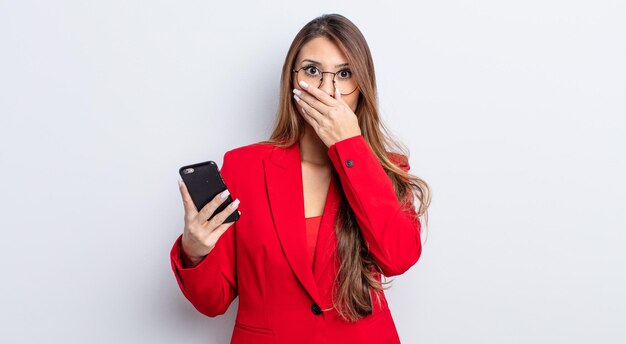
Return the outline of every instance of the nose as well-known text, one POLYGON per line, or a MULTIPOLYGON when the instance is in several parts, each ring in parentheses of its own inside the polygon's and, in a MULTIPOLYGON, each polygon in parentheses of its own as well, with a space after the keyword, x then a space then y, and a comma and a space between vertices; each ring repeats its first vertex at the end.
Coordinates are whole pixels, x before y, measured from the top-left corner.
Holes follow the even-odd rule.
POLYGON ((322 83, 319 88, 323 91, 330 95, 334 97, 335 87, 333 81, 333 75, 331 74, 324 74, 323 78, 322 83))

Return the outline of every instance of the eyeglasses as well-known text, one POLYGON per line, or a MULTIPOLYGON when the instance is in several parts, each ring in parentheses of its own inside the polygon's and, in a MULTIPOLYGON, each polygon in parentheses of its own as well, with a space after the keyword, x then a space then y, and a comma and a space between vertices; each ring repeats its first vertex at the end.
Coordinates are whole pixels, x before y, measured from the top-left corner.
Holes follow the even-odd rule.
POLYGON ((334 87, 340 89, 342 95, 348 95, 354 92, 358 87, 358 86, 350 70, 344 69, 337 72, 325 72, 320 70, 314 65, 300 67, 298 70, 292 69, 292 72, 296 73, 297 82, 303 81, 310 85, 314 85, 318 88, 323 84, 323 74, 333 74, 333 79, 332 79, 334 87), (348 89, 349 93, 342 93, 348 89), (339 78, 335 77, 339 74, 339 78))

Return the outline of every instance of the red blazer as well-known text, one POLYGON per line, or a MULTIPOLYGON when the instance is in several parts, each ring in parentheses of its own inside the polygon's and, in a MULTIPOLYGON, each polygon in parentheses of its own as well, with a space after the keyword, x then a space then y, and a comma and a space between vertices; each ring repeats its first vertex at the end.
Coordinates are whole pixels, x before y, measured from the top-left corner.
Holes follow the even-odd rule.
MULTIPOLYGON (((339 261, 336 255, 336 236, 333 226, 342 190, 345 194, 371 253, 386 277, 402 274, 417 262, 421 254, 420 221, 409 216, 415 214, 415 206, 407 212, 401 211, 391 181, 363 136, 359 135, 336 142, 327 151, 340 179, 331 178, 320 226, 313 271, 307 250, 301 160, 298 142, 287 149, 257 142, 225 152, 221 174, 233 198, 240 198, 241 217, 220 238, 211 252, 194 268, 183 268, 181 258, 181 234, 170 251, 171 265, 182 293, 199 312, 211 317, 224 314, 235 297, 239 296, 239 306, 230 344, 251 343, 257 344, 282 343, 401 343, 384 292, 380 292, 382 307, 377 306, 372 288, 374 313, 353 324, 341 320, 332 306, 332 285, 338 271, 339 261)), ((390 158, 405 170, 410 168, 405 156, 390 154, 390 158)))

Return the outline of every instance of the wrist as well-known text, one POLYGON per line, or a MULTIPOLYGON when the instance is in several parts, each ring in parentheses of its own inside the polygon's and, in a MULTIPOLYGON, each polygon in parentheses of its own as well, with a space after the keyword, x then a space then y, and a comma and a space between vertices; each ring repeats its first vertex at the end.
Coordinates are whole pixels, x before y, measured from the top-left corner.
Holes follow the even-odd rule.
POLYGON ((181 242, 180 253, 180 257, 184 267, 194 267, 200 263, 206 256, 196 256, 188 254, 181 242))

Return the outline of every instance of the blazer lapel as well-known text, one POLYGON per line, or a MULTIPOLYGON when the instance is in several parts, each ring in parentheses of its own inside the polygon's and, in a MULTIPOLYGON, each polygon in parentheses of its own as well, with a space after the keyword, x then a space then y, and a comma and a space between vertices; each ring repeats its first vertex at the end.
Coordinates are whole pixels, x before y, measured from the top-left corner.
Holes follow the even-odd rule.
POLYGON ((322 217, 316 246, 315 263, 313 271, 307 251, 302 173, 299 141, 291 146, 286 148, 275 147, 267 158, 263 161, 265 172, 266 184, 272 216, 277 234, 286 257, 294 273, 312 298, 318 305, 322 305, 317 283, 334 257, 333 253, 336 246, 336 238, 334 228, 334 223, 339 203, 338 185, 335 176, 332 175, 322 217))

